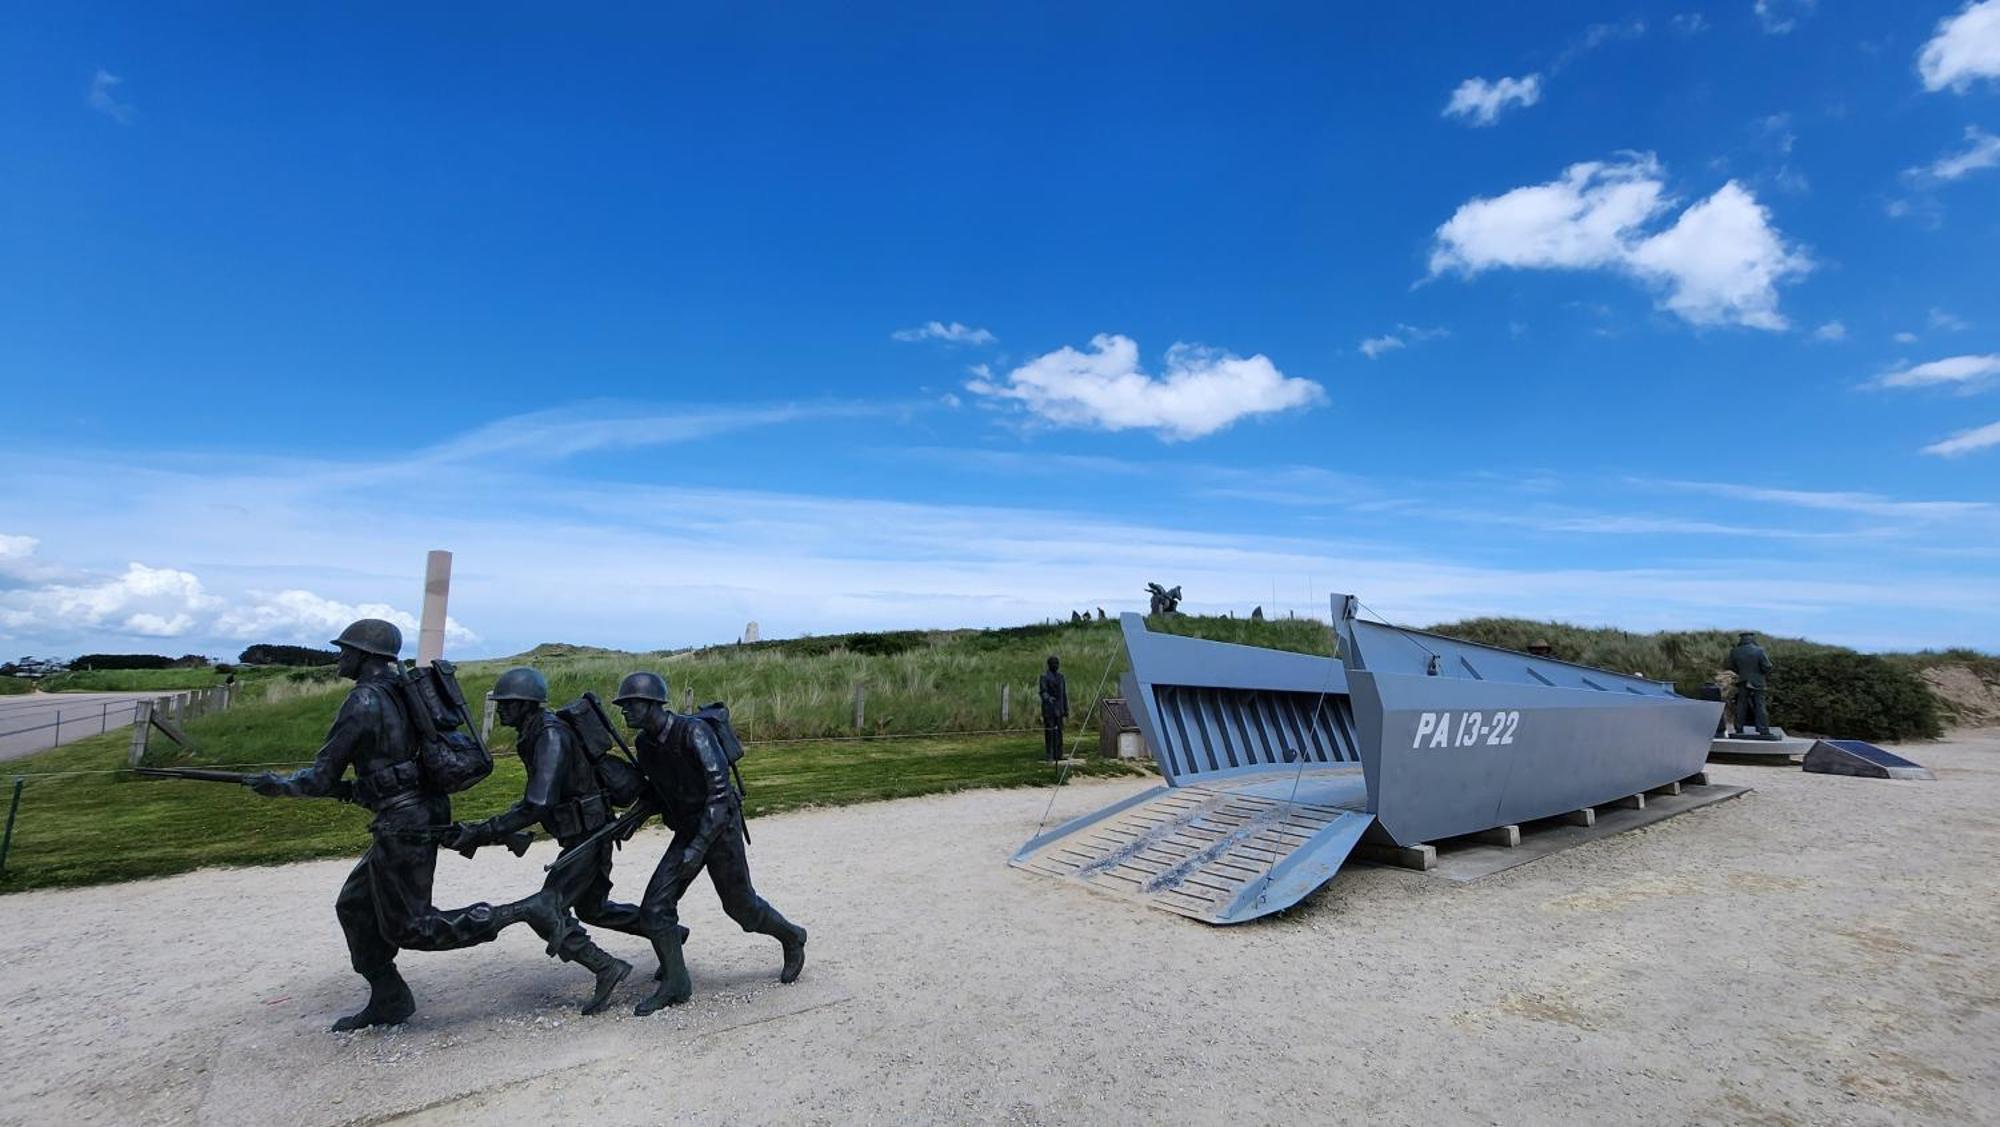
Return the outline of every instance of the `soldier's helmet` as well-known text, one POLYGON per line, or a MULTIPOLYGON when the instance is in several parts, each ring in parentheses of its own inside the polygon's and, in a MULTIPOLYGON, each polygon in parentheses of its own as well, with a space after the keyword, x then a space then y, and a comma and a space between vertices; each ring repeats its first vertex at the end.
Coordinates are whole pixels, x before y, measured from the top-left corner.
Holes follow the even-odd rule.
POLYGON ((668 702, 668 687, 665 679, 655 673, 642 671, 629 674, 621 682, 613 703, 621 704, 628 700, 645 700, 664 704, 668 702))
POLYGON ((365 618, 350 623, 332 643, 337 646, 346 647, 393 660, 397 658, 402 647, 402 637, 400 629, 393 623, 381 619, 365 618))
POLYGON ((502 673, 496 682, 490 697, 496 701, 514 700, 545 704, 548 697, 548 685, 545 677, 540 671, 523 666, 511 668, 502 673))
POLYGON ((1739 643, 1747 643, 1754 642, 1756 637, 1755 633, 1750 631, 1742 631, 1739 636, 1739 643))

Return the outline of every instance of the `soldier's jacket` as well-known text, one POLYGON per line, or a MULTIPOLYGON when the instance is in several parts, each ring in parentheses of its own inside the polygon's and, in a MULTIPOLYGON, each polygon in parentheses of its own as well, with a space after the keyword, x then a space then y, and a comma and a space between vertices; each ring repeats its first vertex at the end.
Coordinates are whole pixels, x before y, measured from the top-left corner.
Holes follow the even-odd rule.
POLYGON ((731 781, 728 760, 707 723, 675 714, 661 737, 642 730, 636 742, 637 761, 661 807, 663 820, 679 835, 692 835, 691 851, 700 856, 722 832, 739 832, 741 813, 739 798, 731 781))
POLYGON ((522 725, 516 746, 527 776, 522 800, 486 823, 499 836, 538 824, 561 843, 589 833, 610 820, 612 813, 582 748, 562 720, 544 708, 522 725))
POLYGON ((1740 642, 1729 652, 1726 667, 1737 676, 1739 684, 1747 688, 1762 689, 1767 688, 1766 679, 1774 667, 1762 647, 1753 642, 1740 642))
POLYGON ((1069 710, 1067 695, 1066 680, 1061 673, 1053 671, 1045 671, 1040 678, 1038 687, 1041 709, 1045 715, 1066 716, 1069 710))
POLYGON ((414 734, 396 694, 392 675, 382 674, 361 679, 348 693, 325 740, 310 766, 280 779, 285 794, 304 797, 322 797, 346 791, 343 775, 351 768, 356 778, 351 791, 354 801, 375 812, 398 803, 421 791, 414 734))

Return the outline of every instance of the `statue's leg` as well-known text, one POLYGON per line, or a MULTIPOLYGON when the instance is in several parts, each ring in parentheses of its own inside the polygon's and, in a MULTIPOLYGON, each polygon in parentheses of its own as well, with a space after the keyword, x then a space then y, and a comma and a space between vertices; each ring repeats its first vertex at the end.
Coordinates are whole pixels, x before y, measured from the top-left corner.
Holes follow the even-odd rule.
POLYGON ((394 963, 398 948, 384 932, 380 920, 375 880, 378 851, 372 846, 347 877, 336 901, 336 913, 348 945, 351 965, 370 985, 369 999, 361 1010, 338 1019, 331 1027, 332 1031, 341 1032, 377 1025, 396 1025, 405 1021, 414 1013, 414 999, 394 963))
POLYGON ((727 915, 747 932, 766 934, 780 941, 783 960, 780 981, 787 983, 796 980, 803 968, 807 930, 788 920, 755 892, 750 876, 745 845, 740 832, 725 831, 716 841, 707 854, 705 867, 727 915))
POLYGON ((654 993, 635 1007, 635 1015, 644 1016, 664 1007, 681 1004, 691 998, 692 986, 681 948, 682 931, 678 922, 678 902, 687 887, 679 872, 692 835, 678 832, 661 859, 648 885, 640 908, 639 925, 652 941, 659 959, 658 986, 654 993))

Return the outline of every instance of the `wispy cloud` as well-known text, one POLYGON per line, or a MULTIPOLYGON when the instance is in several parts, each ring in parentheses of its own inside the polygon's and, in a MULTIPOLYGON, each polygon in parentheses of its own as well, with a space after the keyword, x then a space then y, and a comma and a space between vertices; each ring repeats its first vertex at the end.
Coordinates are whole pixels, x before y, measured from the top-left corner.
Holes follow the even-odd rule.
POLYGON ((2000 446, 2000 420, 1986 425, 1961 432, 1922 448, 1922 453, 1944 457, 1956 457, 2000 446))
POLYGON ((1799 23, 1814 12, 1818 0, 1754 0, 1753 12, 1764 32, 1771 35, 1785 35, 1796 29, 1799 23))
POLYGON ((1363 339, 1356 348, 1371 360, 1379 358, 1383 354, 1415 344, 1449 335, 1449 330, 1442 328, 1428 328, 1399 324, 1395 329, 1380 336, 1363 339))
POLYGON ((120 100, 116 90, 125 80, 99 67, 95 72, 85 101, 89 107, 121 124, 130 124, 134 108, 128 103, 120 100))
POLYGON ((1912 520, 1949 519, 1974 514, 1996 512, 1996 506, 1992 502, 1974 501, 1901 500, 1869 492, 1785 489, 1723 482, 1635 479, 1636 483, 1745 501, 1792 507, 1912 520))
POLYGON ((1473 198, 1437 229, 1430 259, 1430 277, 1454 272, 1470 278, 1492 269, 1608 270, 1631 276, 1664 293, 1659 304, 1693 325, 1733 324, 1773 331, 1788 327, 1778 308, 1777 286, 1812 270, 1812 260, 1771 225, 1770 215, 1749 190, 1733 180, 1662 225, 1676 203, 1666 194, 1663 170, 1653 154, 1625 154, 1615 161, 1572 164, 1557 181, 1514 189, 1499 196, 1473 198))
POLYGON ((1871 386, 1888 388, 1954 387, 1960 390, 1971 390, 1984 385, 2000 377, 2000 354, 1954 356, 1893 370, 1871 381, 1871 386))
POLYGON ((956 321, 948 323, 933 320, 916 328, 898 330, 890 334, 893 340, 910 343, 932 340, 954 345, 983 345, 995 343, 998 338, 987 329, 970 327, 956 321))
POLYGON ((1948 89, 1965 94, 1976 82, 2000 80, 2000 0, 1980 0, 1968 3, 1958 13, 1939 20, 1932 37, 1918 52, 1917 68, 1925 89, 1933 92, 1948 89))
POLYGON ((1928 314, 1928 325, 1935 330, 1954 332, 1963 331, 1971 327, 1967 321, 1946 310, 1933 307, 1928 314))
POLYGON ((1965 130, 1966 147, 1963 151, 1944 155, 1930 164, 1905 170, 1905 178, 1919 186, 1924 186, 1955 181, 1977 171, 2000 166, 2000 138, 1988 133, 1976 126, 1967 126, 1965 130))
POLYGON ((1840 320, 1834 320, 1822 324, 1813 331, 1812 338, 1817 341, 1824 342, 1838 342, 1844 340, 1847 334, 1846 326, 1840 320))
POLYGON ((503 418, 418 452, 412 461, 425 464, 455 463, 503 457, 534 462, 558 461, 592 451, 645 448, 700 440, 738 431, 805 421, 865 418, 909 411, 909 406, 872 403, 796 403, 744 406, 700 406, 670 410, 657 404, 601 400, 503 418))
POLYGON ((1155 377, 1142 370, 1137 342, 1118 334, 1099 334, 1086 351, 1067 347, 1045 354, 997 378, 983 369, 965 386, 974 393, 993 401, 1015 404, 1046 425, 1107 430, 1151 429, 1167 440, 1186 440, 1210 435, 1246 418, 1312 407, 1326 401, 1323 387, 1309 380, 1287 376, 1263 354, 1244 358, 1196 345, 1176 344, 1167 351, 1165 373, 1155 377))
POLYGON ((1521 78, 1504 77, 1491 81, 1477 77, 1466 79, 1455 89, 1442 114, 1480 127, 1493 125, 1508 106, 1515 105, 1525 108, 1537 104, 1541 95, 1541 75, 1532 73, 1521 78))

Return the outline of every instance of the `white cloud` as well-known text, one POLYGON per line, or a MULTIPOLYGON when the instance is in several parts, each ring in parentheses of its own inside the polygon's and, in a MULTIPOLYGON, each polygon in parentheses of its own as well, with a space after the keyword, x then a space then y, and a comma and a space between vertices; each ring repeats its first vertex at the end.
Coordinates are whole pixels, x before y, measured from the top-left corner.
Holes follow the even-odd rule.
POLYGON ((984 328, 973 328, 955 321, 948 324, 933 320, 918 328, 898 330, 891 334, 892 339, 903 342, 918 342, 926 340, 936 340, 955 345, 984 345, 996 342, 998 337, 984 328))
POLYGON ((1466 79, 1456 88, 1442 116, 1469 120, 1474 126, 1488 126, 1494 124, 1502 112, 1512 103, 1527 108, 1540 100, 1541 82, 1539 74, 1530 74, 1522 78, 1502 77, 1492 82, 1476 77, 1466 79))
MULTIPOLYGON (((209 628, 218 636, 249 642, 291 642, 320 646, 351 622, 361 618, 380 618, 394 623, 404 632, 406 644, 414 644, 421 624, 416 616, 387 604, 368 602, 351 604, 323 597, 307 590, 292 589, 275 592, 250 592, 250 602, 218 615, 209 628)), ((473 644, 479 637, 448 614, 446 621, 446 642, 456 644, 473 644)))
POLYGON ((1787 34, 1795 29, 1800 20, 1811 14, 1816 7, 1817 0, 1755 0, 1752 10, 1766 34, 1778 35, 1787 34))
POLYGON ((879 404, 830 403, 727 407, 694 407, 684 410, 663 410, 657 406, 611 401, 594 401, 502 418, 418 452, 411 462, 393 467, 399 475, 416 465, 434 466, 501 457, 551 462, 598 450, 643 448, 699 440, 737 431, 801 421, 867 417, 887 413, 892 409, 879 404))
POLYGON ((1990 448, 2000 444, 2000 421, 1962 432, 1922 448, 1923 453, 1945 457, 1954 457, 1990 448))
POLYGON ((1671 17, 1671 25, 1677 33, 1686 36, 1692 36, 1708 30, 1710 25, 1705 15, 1699 12, 1677 14, 1671 17))
POLYGON ((1197 438, 1219 431, 1244 418, 1313 406, 1325 401, 1324 389, 1312 381, 1286 376, 1263 354, 1242 358, 1197 346, 1177 344, 1167 351, 1165 375, 1154 377, 1141 370, 1137 343, 1115 333, 1095 336, 1087 353, 1065 346, 1011 370, 1002 381, 982 373, 965 386, 977 395, 1016 402, 1041 420, 1059 426, 1090 427, 1108 430, 1151 429, 1170 441, 1197 438))
POLYGON ((1904 177, 1919 185, 1926 185, 1954 181, 1979 170, 2000 166, 2000 138, 1986 132, 1976 126, 1966 126, 1965 133, 1967 148, 1962 152, 1944 155, 1930 164, 1905 170, 1904 177))
POLYGON ((1449 335, 1449 330, 1442 328, 1427 328, 1399 324, 1394 330, 1383 335, 1362 340, 1357 347, 1366 356, 1372 360, 1387 352, 1404 348, 1409 345, 1449 335))
POLYGON ((120 101, 116 95, 116 88, 123 83, 124 79, 111 74, 100 67, 95 71, 86 100, 88 106, 122 124, 130 124, 132 107, 129 103, 120 101))
POLYGON ((1957 14, 1940 20, 1932 37, 1918 53, 1917 67, 1924 86, 1929 92, 1948 88, 1959 93, 1965 92, 1978 80, 2000 80, 2000 0, 1982 0, 1968 5, 1957 14))
POLYGON ((1907 344, 1916 342, 1919 338, 1915 333, 1907 331, 1899 331, 1893 335, 1893 339, 1896 343, 1907 344))
POLYGON ((1694 325, 1735 324, 1770 330, 1787 327, 1777 308, 1777 284, 1810 271, 1812 262, 1771 226, 1769 214, 1746 188, 1731 180, 1708 198, 1687 208, 1667 228, 1645 233, 1674 206, 1665 191, 1661 166, 1652 154, 1628 154, 1617 162, 1585 162, 1569 166, 1558 180, 1467 202, 1438 230, 1430 262, 1431 277, 1455 271, 1469 278, 1490 269, 1610 269, 1632 276, 1665 293, 1661 305, 1694 325))
POLYGON ((1906 388, 1952 386, 1968 390, 2000 376, 2000 354, 1954 356, 1892 371, 1874 380, 1874 385, 1885 388, 1906 388))
POLYGON ((1827 342, 1836 342, 1844 340, 1847 335, 1845 325, 1841 321, 1835 320, 1824 323, 1817 327, 1812 334, 1813 340, 1827 342))
POLYGON ((20 535, 0 534, 0 563, 22 560, 32 556, 39 542, 35 537, 20 535))
POLYGON ((1642 481, 1638 483, 1734 499, 1817 510, 1843 512, 1875 517, 1922 520, 1948 519, 1992 511, 1995 505, 1981 501, 1916 501, 1896 499, 1869 492, 1783 489, 1726 482, 1668 480, 1664 481, 1642 481))
POLYGON ((1943 331, 1956 332, 1970 328, 1970 324, 1961 318, 1945 310, 1934 307, 1928 312, 1928 322, 1931 328, 1943 331))
POLYGON ((194 626, 196 615, 205 615, 220 606, 220 601, 204 591, 201 581, 190 572, 131 562, 122 574, 76 583, 50 583, 0 592, 0 626, 11 630, 96 630, 152 637, 180 636, 194 626))

